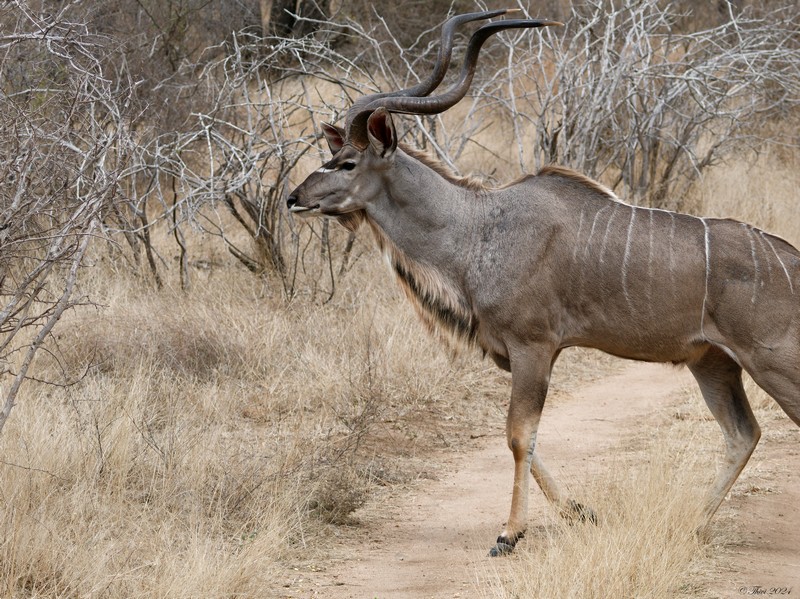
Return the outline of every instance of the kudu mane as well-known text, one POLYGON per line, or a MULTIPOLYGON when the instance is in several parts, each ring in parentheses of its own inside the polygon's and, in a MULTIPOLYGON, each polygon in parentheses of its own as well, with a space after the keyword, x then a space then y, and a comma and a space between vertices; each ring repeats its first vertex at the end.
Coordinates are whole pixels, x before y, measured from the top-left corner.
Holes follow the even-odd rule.
POLYGON ((478 321, 472 311, 468 301, 440 272, 434 265, 428 265, 412 259, 395 244, 375 221, 366 217, 378 246, 398 279, 404 292, 414 306, 418 315, 430 333, 444 343, 454 354, 463 346, 471 347, 476 345, 478 321))
POLYGON ((540 177, 551 176, 555 176, 567 179, 584 187, 590 190, 605 196, 613 200, 619 201, 619 199, 613 191, 596 181, 578 172, 566 167, 555 165, 548 165, 539 170, 536 176, 540 177))
MULTIPOLYGON (((459 176, 447 165, 427 151, 420 150, 409 145, 400 143, 399 147, 407 154, 423 164, 441 176, 447 181, 459 187, 474 191, 491 191, 493 188, 485 184, 481 179, 474 176, 459 176)), ((615 193, 600 183, 570 168, 557 165, 548 165, 543 167, 534 175, 526 175, 500 187, 503 188, 512 186, 519 182, 532 176, 544 177, 553 176, 564 178, 581 185, 586 188, 614 200, 619 200, 615 193)))
POLYGON ((482 180, 473 176, 459 176, 447 165, 435 157, 429 152, 417 149, 406 144, 399 144, 399 147, 407 154, 421 163, 428 167, 449 182, 457 186, 474 191, 484 191, 489 189, 482 180))

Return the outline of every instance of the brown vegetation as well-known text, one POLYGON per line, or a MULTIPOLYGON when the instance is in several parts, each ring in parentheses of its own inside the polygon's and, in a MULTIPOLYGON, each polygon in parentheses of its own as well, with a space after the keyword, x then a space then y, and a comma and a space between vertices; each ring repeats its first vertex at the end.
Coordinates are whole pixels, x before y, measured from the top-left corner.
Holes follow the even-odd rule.
MULTIPOLYGON (((290 179, 317 165, 322 152, 316 137, 320 120, 334 120, 360 90, 411 83, 435 53, 423 23, 392 40, 380 20, 348 21, 316 28, 311 38, 259 38, 257 2, 243 13, 219 9, 248 3, 112 3, 86 13, 80 3, 11 2, 0 7, 0 212, 0 364, 3 413, 0 428, 0 594, 24 597, 99 596, 225 597, 261 595, 287 567, 323 555, 336 526, 358 524, 358 510, 379 488, 436 474, 430 456, 455 445, 479 423, 496 421, 506 395, 506 378, 472 353, 452 359, 428 338, 385 271, 368 237, 295 223, 281 210, 290 179), (406 64, 397 47, 413 43, 422 59, 406 64)), ((503 94, 515 69, 538 61, 538 38, 519 62, 511 43, 501 44, 472 107, 462 105, 460 118, 410 123, 406 138, 466 172, 506 181, 536 166, 531 153, 544 139, 512 118, 542 104, 531 96, 535 80, 521 81, 516 105, 503 94), (501 146, 488 128, 492 111, 514 141, 501 146)), ((697 211, 740 217, 800 243, 800 229, 794 205, 800 184, 796 137, 753 157, 731 152, 674 202, 697 211)), ((666 534, 677 535, 685 504, 663 493, 665 457, 657 455, 642 473, 647 500, 668 502, 666 534)), ((583 530, 555 528, 549 556, 533 556, 543 575, 569 566, 571 546, 588 543, 583 530)), ((672 547, 640 545, 641 518, 610 510, 623 529, 635 559, 672 547)), ((796 106, 790 102, 766 116, 763 131, 796 131, 796 106)), ((640 488, 621 475, 608 494, 623 507, 641 502, 640 488)), ((693 543, 662 574, 667 577, 704 551, 693 543)), ((580 354, 557 376, 563 382, 571 370, 592 376, 580 354)), ((496 594, 506 596, 534 588, 525 579, 496 594)), ((701 149, 716 142, 714 126, 698 138, 701 149)), ((783 50, 798 65, 796 33, 783 50)), ((623 169, 611 167, 600 174, 610 185, 623 169)), ((798 99, 796 78, 785 85, 798 99)))

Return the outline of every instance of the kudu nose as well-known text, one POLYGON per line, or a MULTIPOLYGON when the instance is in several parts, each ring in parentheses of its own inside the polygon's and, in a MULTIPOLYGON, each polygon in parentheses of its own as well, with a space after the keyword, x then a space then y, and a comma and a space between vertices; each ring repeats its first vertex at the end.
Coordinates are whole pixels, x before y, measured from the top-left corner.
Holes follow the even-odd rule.
POLYGON ((293 195, 290 195, 287 199, 287 208, 290 210, 294 207, 298 200, 297 196, 293 195))

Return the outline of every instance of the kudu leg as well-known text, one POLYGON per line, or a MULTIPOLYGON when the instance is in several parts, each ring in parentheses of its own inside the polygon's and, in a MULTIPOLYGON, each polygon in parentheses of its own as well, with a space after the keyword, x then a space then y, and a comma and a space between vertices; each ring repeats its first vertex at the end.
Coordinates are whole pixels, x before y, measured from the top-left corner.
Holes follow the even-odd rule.
POLYGON ((538 426, 548 387, 553 353, 544 351, 526 351, 511 357, 512 383, 512 393, 506 425, 507 442, 514 459, 514 482, 510 515, 505 528, 490 551, 490 556, 498 556, 511 552, 519 539, 523 536, 527 519, 529 488, 538 426))
POLYGON ((780 356, 780 360, 770 353, 763 357, 756 354, 745 367, 757 385, 761 388, 776 401, 793 422, 800 426, 800 369, 795 363, 795 357, 800 351, 800 347, 794 347, 789 356, 780 356))
POLYGON ((571 521, 587 521, 597 523, 597 517, 592 509, 569 498, 561 489, 555 480, 546 469, 537 452, 535 452, 532 458, 531 467, 531 473, 545 496, 558 510, 563 517, 571 521))
POLYGON ((740 474, 756 446, 760 437, 760 428, 752 412, 743 387, 741 378, 742 368, 721 350, 712 347, 701 359, 689 366, 699 385, 706 403, 721 428, 726 444, 726 453, 725 458, 719 469, 707 500, 705 515, 708 520, 712 517, 740 474))

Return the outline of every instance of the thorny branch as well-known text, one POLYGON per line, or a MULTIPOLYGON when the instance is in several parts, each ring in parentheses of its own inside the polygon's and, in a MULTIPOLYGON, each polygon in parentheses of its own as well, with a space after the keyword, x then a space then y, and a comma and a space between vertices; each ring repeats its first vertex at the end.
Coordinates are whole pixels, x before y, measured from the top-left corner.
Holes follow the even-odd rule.
POLYGON ((86 300, 75 296, 78 275, 91 238, 99 231, 104 212, 118 194, 118 165, 123 156, 127 133, 124 116, 127 95, 116 92, 104 74, 98 53, 103 41, 89 33, 86 27, 65 18, 62 12, 49 16, 33 12, 25 2, 10 2, 0 9, 0 18, 13 34, 0 36, 0 178, 0 432, 9 417, 19 391, 39 350, 67 309, 86 300))
POLYGON ((678 16, 670 4, 649 0, 618 6, 595 0, 574 8, 563 32, 545 31, 540 41, 532 36, 505 35, 506 53, 518 57, 475 93, 494 98, 494 106, 477 108, 469 114, 473 123, 487 119, 479 114, 485 110, 514 124, 515 138, 536 139, 535 145, 520 145, 519 167, 523 170, 553 162, 569 165, 592 177, 603 179, 636 203, 680 209, 686 190, 708 168, 732 153, 757 148, 766 141, 797 144, 797 139, 786 138, 779 127, 768 127, 800 106, 800 16, 791 5, 757 17, 747 12, 736 14, 730 5, 729 20, 720 26, 682 34, 673 31, 678 16))

